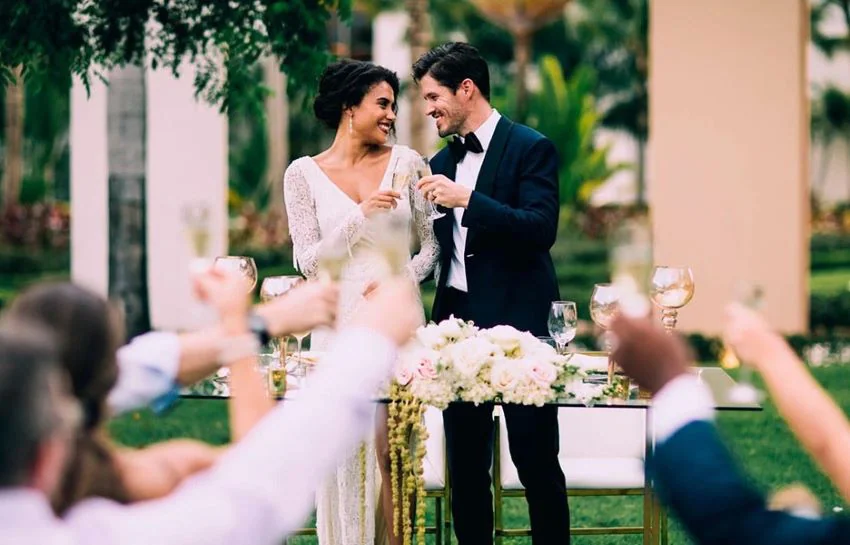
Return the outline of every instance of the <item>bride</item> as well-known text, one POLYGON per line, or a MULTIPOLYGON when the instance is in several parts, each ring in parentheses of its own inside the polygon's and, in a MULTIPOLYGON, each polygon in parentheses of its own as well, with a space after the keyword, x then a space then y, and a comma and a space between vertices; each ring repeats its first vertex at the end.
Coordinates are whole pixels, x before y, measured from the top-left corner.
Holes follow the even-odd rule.
MULTIPOLYGON (((322 75, 313 107, 317 118, 336 132, 332 146, 314 157, 305 156, 296 160, 287 168, 284 179, 285 200, 297 269, 308 278, 317 277, 321 252, 342 246, 351 257, 341 274, 339 323, 344 323, 354 314, 384 273, 385 267, 368 252, 357 252, 358 247, 368 244, 368 228, 371 220, 384 214, 398 215, 413 226, 420 243, 420 251, 407 263, 406 272, 417 284, 425 279, 434 268, 439 252, 431 224, 424 213, 424 197, 412 188, 402 194, 392 191, 392 171, 411 168, 421 157, 408 147, 387 144, 396 116, 399 82, 396 74, 388 69, 362 61, 343 60, 328 66, 322 75)), ((392 527, 393 512, 391 487, 386 405, 380 404, 376 416, 376 436, 348 456, 317 493, 317 528, 320 545, 367 545, 384 541, 380 528, 386 527, 390 545, 399 545, 401 540, 392 527), (380 509, 376 505, 378 476, 375 471, 376 464, 380 471, 380 509), (373 515, 377 512, 383 513, 378 525, 373 515)), ((322 350, 329 344, 330 331, 314 331, 311 343, 311 349, 322 350)))

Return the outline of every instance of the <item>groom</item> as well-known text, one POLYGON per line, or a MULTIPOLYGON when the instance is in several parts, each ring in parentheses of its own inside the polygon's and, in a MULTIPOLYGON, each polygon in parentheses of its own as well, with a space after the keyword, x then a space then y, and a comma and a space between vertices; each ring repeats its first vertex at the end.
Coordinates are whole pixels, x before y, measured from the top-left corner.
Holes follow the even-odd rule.
MULTIPOLYGON (((442 250, 437 272, 437 292, 432 314, 435 322, 453 316, 473 321, 482 328, 503 324, 546 336, 549 304, 560 296, 549 250, 556 238, 559 210, 557 153, 551 141, 535 131, 501 116, 490 104, 489 67, 475 48, 465 43, 446 43, 426 53, 413 65, 413 74, 426 105, 426 114, 434 118, 440 137, 458 135, 430 161, 434 175, 422 178, 417 187, 447 214, 434 222, 434 230, 442 250)), ((569 544, 569 515, 565 479, 558 461, 559 441, 557 407, 504 405, 511 455, 526 491, 534 545, 569 544)), ((459 545, 493 544, 493 516, 490 474, 493 445, 493 405, 452 404, 444 413, 455 530, 459 545)))

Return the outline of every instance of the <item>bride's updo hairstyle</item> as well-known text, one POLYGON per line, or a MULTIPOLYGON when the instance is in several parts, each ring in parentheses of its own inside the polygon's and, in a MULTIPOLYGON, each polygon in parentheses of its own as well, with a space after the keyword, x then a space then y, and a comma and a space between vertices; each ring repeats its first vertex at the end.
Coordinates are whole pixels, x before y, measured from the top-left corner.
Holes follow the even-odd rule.
POLYGON ((396 111, 399 92, 399 80, 395 72, 369 62, 353 60, 341 60, 327 66, 320 79, 318 93, 313 104, 313 108, 316 118, 332 129, 337 129, 345 109, 360 104, 366 94, 376 85, 382 82, 388 83, 393 90, 396 102, 392 108, 396 111))

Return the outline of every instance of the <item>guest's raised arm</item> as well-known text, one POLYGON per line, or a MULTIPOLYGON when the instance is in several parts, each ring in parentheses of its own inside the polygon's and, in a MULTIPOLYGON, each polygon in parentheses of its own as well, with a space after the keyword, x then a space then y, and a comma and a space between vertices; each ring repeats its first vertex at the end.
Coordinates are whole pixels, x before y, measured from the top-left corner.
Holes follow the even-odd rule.
POLYGON ((730 304, 726 312, 727 321, 723 336, 743 362, 756 368, 763 377, 770 394, 780 413, 803 446, 838 489, 845 501, 850 502, 850 462, 847 457, 850 447, 850 423, 842 410, 813 378, 804 364, 782 338, 776 334, 759 314, 739 304, 730 304))

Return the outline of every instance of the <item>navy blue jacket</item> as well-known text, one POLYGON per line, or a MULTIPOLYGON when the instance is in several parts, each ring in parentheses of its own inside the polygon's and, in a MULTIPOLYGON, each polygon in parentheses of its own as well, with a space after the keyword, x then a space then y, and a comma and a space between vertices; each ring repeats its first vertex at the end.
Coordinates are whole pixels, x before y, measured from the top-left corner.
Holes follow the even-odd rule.
POLYGON ((697 543, 704 545, 737 544, 748 545, 805 545, 850 544, 850 520, 843 518, 827 518, 816 520, 797 517, 784 512, 767 510, 763 495, 751 485, 740 471, 711 423, 702 421, 688 424, 657 448, 649 465, 661 500, 671 508, 697 543))
MULTIPOLYGON (((468 228, 466 246, 464 250, 470 317, 480 328, 504 324, 539 335, 547 335, 547 319, 550 302, 559 299, 558 283, 549 250, 555 242, 559 213, 558 157, 553 142, 534 130, 501 117, 489 146, 468 208, 464 211, 462 225, 468 228)), ((448 214, 434 222, 434 230, 441 248, 440 266, 441 271, 432 315, 439 316, 454 246, 452 232, 454 217, 450 210, 442 209, 448 214)), ((431 161, 432 171, 454 180, 457 166, 447 147, 440 151, 431 161)))

